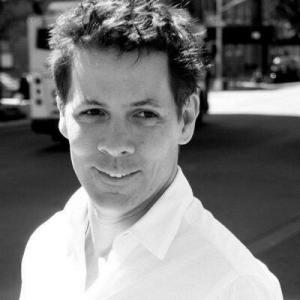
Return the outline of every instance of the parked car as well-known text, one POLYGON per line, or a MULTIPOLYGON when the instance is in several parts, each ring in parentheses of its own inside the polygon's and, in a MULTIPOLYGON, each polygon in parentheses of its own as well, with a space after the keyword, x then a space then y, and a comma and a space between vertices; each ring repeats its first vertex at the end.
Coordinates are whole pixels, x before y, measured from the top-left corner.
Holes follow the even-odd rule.
POLYGON ((13 97, 17 90, 19 86, 18 80, 10 75, 9 73, 4 72, 0 72, 0 89, 1 95, 0 93, 0 98, 8 98, 13 97))
POLYGON ((287 55, 283 55, 285 56, 278 56, 274 58, 270 67, 270 74, 269 74, 271 82, 276 83, 278 83, 300 81, 300 58, 298 57, 287 55))
POLYGON ((0 122, 2 121, 15 120, 24 118, 28 115, 28 111, 29 107, 28 102, 25 101, 17 98, 1 98, 0 101, 0 122))
POLYGON ((0 72, 0 121, 5 121, 18 119, 25 118, 28 113, 28 100, 27 102, 18 97, 19 81, 17 78, 15 78, 8 73, 4 72, 0 72))

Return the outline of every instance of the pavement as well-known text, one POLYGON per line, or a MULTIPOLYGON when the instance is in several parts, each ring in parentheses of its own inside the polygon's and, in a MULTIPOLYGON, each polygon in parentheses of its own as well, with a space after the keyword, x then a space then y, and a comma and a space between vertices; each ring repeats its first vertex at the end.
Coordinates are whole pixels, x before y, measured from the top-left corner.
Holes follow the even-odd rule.
MULTIPOLYGON (((196 133, 191 143, 187 146, 182 148, 180 163, 192 186, 195 194, 209 210, 239 238, 245 243, 258 258, 262 260, 279 279, 281 283, 285 300, 300 300, 300 187, 299 183, 300 173, 300 103, 299 99, 300 91, 300 84, 291 84, 262 89, 248 90, 212 91, 209 98, 210 106, 210 114, 204 117, 203 125, 196 128, 196 133)), ((19 128, 29 127, 29 121, 25 119, 0 123, 0 131, 13 131, 19 128)), ((6 298, 2 300, 10 299, 17 300, 13 298, 6 298)))
POLYGON ((277 88, 260 90, 258 89, 249 91, 245 90, 212 91, 210 97, 210 114, 250 114, 267 115, 290 116, 300 116, 299 99, 300 86, 299 83, 293 84, 281 84, 280 87, 276 86, 277 88))

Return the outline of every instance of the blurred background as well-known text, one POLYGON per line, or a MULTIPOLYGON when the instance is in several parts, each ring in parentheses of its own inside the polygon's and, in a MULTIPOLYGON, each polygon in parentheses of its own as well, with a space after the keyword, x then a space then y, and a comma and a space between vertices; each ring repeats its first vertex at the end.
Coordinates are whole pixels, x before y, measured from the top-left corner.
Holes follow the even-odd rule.
MULTIPOLYGON (((181 150, 180 164, 191 183, 195 194, 213 214, 240 238, 258 258, 262 260, 280 280, 285 298, 289 300, 300 300, 300 98, 300 0, 211 0, 165 1, 169 4, 177 5, 185 15, 189 15, 194 19, 193 30, 206 54, 207 67, 199 84, 199 95, 201 102, 201 110, 193 141, 181 150)), ((56 106, 54 85, 48 71, 47 58, 49 54, 48 40, 50 27, 60 13, 70 8, 78 1, 24 0, 0 0, 0 223, 0 300, 17 300, 20 288, 20 264, 26 241, 37 226, 63 207, 68 198, 79 185, 70 163, 67 144, 57 130, 58 114, 56 106)))

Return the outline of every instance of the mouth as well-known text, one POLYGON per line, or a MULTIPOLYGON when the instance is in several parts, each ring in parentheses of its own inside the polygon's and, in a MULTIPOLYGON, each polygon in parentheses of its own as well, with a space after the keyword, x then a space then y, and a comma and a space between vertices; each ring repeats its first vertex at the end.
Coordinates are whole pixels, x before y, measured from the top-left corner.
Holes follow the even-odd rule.
POLYGON ((100 170, 96 168, 97 172, 101 175, 111 180, 120 181, 131 178, 132 177, 138 173, 140 171, 122 171, 116 172, 100 170))

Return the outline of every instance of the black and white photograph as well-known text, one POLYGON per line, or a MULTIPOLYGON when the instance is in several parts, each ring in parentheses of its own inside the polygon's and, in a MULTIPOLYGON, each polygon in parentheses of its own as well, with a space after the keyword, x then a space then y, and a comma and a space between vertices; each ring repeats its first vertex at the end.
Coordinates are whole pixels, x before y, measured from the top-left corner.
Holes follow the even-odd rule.
POLYGON ((0 0, 0 300, 300 300, 300 0, 0 0))

